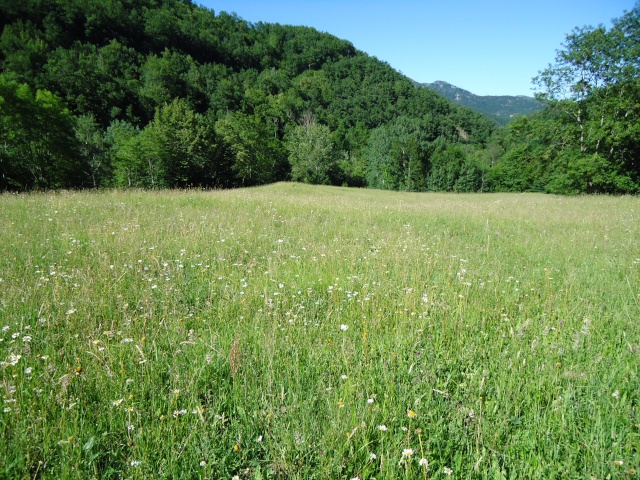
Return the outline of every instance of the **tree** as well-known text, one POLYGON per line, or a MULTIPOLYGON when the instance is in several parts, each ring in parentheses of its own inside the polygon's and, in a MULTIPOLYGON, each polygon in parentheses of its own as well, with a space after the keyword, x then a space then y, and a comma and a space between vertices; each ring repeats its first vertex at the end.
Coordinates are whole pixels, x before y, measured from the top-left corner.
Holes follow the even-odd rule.
POLYGON ((172 187, 205 186, 224 186, 230 183, 230 170, 212 123, 205 117, 194 112, 188 105, 185 99, 177 98, 157 110, 153 121, 144 129, 153 132, 152 138, 156 139, 162 158, 163 170, 166 177, 165 182, 172 187))
POLYGON ((113 122, 107 132, 111 146, 116 184, 125 187, 171 188, 228 186, 232 183, 230 161, 210 119, 191 110, 185 99, 177 99, 157 109, 153 121, 140 131, 125 122, 113 122))
POLYGON ((555 64, 550 65, 535 78, 534 82, 540 90, 538 97, 549 103, 549 108, 561 113, 562 117, 553 117, 565 132, 563 147, 557 151, 558 165, 567 167, 557 174, 566 178, 569 172, 590 172, 596 178, 609 180, 583 182, 579 188, 572 182, 555 181, 554 185, 573 185, 569 188, 582 192, 590 191, 598 184, 597 191, 619 191, 624 185, 625 191, 637 191, 640 186, 640 164, 637 157, 640 152, 640 103, 640 4, 620 18, 613 21, 613 26, 608 30, 603 26, 578 28, 568 35, 562 49, 557 54, 555 64), (587 163, 594 163, 587 169, 587 163))
POLYGON ((233 185, 242 186, 250 186, 263 184, 284 179, 287 173, 286 164, 286 153, 281 142, 273 136, 269 126, 258 117, 237 112, 228 114, 216 122, 215 129, 224 142, 224 146, 231 160, 231 167, 234 177, 233 185))
POLYGON ((498 158, 492 157, 490 161, 489 177, 494 189, 501 191, 545 191, 554 175, 559 175, 563 168, 558 155, 574 135, 574 126, 563 113, 553 108, 547 108, 546 110, 517 118, 506 127, 504 136, 505 152, 498 158))
POLYGON ((90 179, 90 183, 93 188, 97 188, 103 185, 111 174, 107 149, 104 140, 104 133, 99 127, 95 119, 92 115, 83 115, 77 118, 75 129, 76 138, 79 143, 79 153, 82 160, 83 170, 86 176, 90 179))
POLYGON ((113 175, 111 182, 114 186, 130 188, 131 187, 143 186, 138 180, 140 168, 139 169, 138 160, 133 147, 136 138, 140 133, 140 129, 125 121, 119 120, 113 120, 105 132, 105 142, 108 146, 108 153, 111 164, 113 168, 113 175))
POLYGON ((166 153, 160 140, 152 129, 145 129, 138 134, 125 139, 115 153, 115 182, 117 186, 131 188, 147 188, 156 189, 170 186, 167 178, 164 160, 166 153))
POLYGON ((43 38, 43 34, 36 27, 32 22, 19 20, 13 24, 6 25, 2 32, 0 39, 0 58, 2 58, 2 67, 6 74, 10 72, 11 77, 21 82, 26 82, 33 81, 39 71, 46 62, 49 47, 43 38))
POLYGON ((142 83, 140 94, 148 108, 154 109, 177 98, 188 98, 190 93, 189 77, 188 73, 192 69, 197 70, 197 65, 191 57, 180 53, 165 49, 160 56, 153 54, 148 56, 141 68, 141 79, 142 83))
POLYGON ((289 162, 291 166, 291 180, 313 184, 331 184, 337 167, 338 156, 337 151, 331 139, 331 133, 328 127, 315 122, 310 114, 304 118, 302 123, 291 130, 287 136, 286 147, 289 153, 289 162))
POLYGON ((436 191, 454 191, 465 162, 465 153, 460 145, 442 144, 438 146, 430 157, 431 166, 427 184, 429 190, 436 191))
POLYGON ((61 96, 77 115, 92 115, 103 129, 115 118, 133 121, 145 116, 137 91, 140 87, 138 82, 140 57, 133 49, 126 47, 114 40, 100 48, 91 44, 76 43, 70 48, 58 48, 50 55, 46 64, 38 77, 38 83, 61 96))
POLYGON ((426 178, 429 166, 428 154, 429 148, 428 138, 420 120, 416 118, 398 117, 393 122, 372 132, 364 154, 367 164, 367 182, 370 187, 396 190, 417 191, 422 191, 426 189, 427 183, 426 178))
POLYGON ((14 189, 80 187, 88 180, 82 174, 78 152, 78 143, 74 134, 74 124, 75 120, 59 99, 49 91, 39 89, 34 95, 29 85, 7 80, 4 75, 0 75, 0 137, 2 141, 0 153, 0 189, 14 189))

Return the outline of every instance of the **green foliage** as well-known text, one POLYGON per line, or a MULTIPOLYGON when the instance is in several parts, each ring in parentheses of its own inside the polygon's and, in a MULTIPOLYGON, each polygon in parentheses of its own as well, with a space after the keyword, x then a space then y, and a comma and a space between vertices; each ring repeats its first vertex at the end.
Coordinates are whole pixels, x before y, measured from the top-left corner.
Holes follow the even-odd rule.
POLYGON ((461 174, 465 159, 465 155, 463 149, 458 146, 439 146, 430 157, 432 167, 430 173, 428 182, 430 191, 453 191, 461 174))
POLYGON ((75 133, 80 146, 79 152, 84 168, 85 174, 90 178, 91 186, 95 188, 101 187, 111 173, 110 165, 110 161, 105 143, 105 135, 92 115, 82 115, 77 118, 75 133))
POLYGON ((634 183, 632 179, 610 164, 606 157, 596 154, 588 156, 583 155, 577 152, 564 151, 558 162, 564 163, 564 167, 559 174, 554 175, 547 186, 548 190, 553 193, 625 193, 637 191, 638 185, 634 183))
POLYGON ((125 187, 225 187, 257 185, 289 178, 315 183, 330 183, 409 191, 440 190, 456 191, 523 190, 577 193, 602 192, 619 193, 640 191, 640 89, 638 6, 613 23, 613 28, 579 28, 570 33, 555 62, 535 79, 547 108, 542 112, 519 118, 503 131, 479 113, 451 103, 429 88, 421 88, 388 65, 355 49, 351 43, 310 28, 247 22, 233 14, 215 13, 189 1, 117 0, 28 0, 0 3, 0 71, 5 81, 41 93, 41 100, 14 100, 8 92, 3 128, 12 134, 2 153, 2 190, 115 185, 125 187), (315 118, 314 142, 305 142, 299 126, 308 112, 315 118), (50 120, 28 122, 46 112, 60 112, 59 136, 50 120), (44 91, 57 100, 47 111, 44 91), (17 101, 27 110, 12 110, 17 101))
POLYGON ((427 131, 423 129, 419 120, 405 117, 398 117, 392 124, 375 130, 370 137, 365 154, 365 158, 367 162, 368 182, 371 187, 394 190, 421 191, 426 189, 426 174, 429 169, 428 158, 429 144, 427 131))
POLYGON ((171 188, 223 186, 228 181, 230 165, 212 124, 209 119, 191 110, 184 99, 177 99, 158 108, 153 120, 141 131, 136 131, 130 124, 115 122, 110 128, 111 148, 114 159, 116 186, 124 187, 171 188))
POLYGON ((116 185, 122 187, 147 188, 168 188, 166 165, 167 153, 157 131, 147 127, 138 134, 125 140, 120 148, 115 154, 116 159, 114 163, 116 170, 116 185))
POLYGON ((0 164, 2 168, 0 175, 0 189, 40 189, 83 186, 87 178, 82 175, 80 164, 79 145, 74 134, 74 119, 56 96, 45 90, 39 90, 34 94, 29 85, 7 80, 4 75, 0 75, 0 137, 2 141, 0 152, 0 164))
POLYGON ((567 36, 563 49, 558 52, 555 63, 544 70, 533 80, 541 90, 538 97, 548 103, 547 111, 528 122, 524 120, 510 126, 512 145, 504 160, 512 166, 499 168, 494 177, 498 184, 509 189, 516 188, 526 190, 544 189, 559 193, 632 193, 640 190, 640 167, 636 161, 640 152, 640 108, 640 67, 637 54, 640 48, 639 33, 640 5, 614 21, 609 31, 603 26, 577 28, 567 36), (518 168, 516 160, 526 154, 526 168, 518 168))
POLYGON ((162 158, 167 184, 172 187, 181 187, 196 186, 207 187, 223 185, 229 175, 228 166, 212 124, 209 119, 191 110, 184 99, 175 99, 172 103, 166 104, 157 110, 154 120, 144 129, 151 131, 162 150, 162 158))
POLYGON ((509 125, 503 140, 506 146, 506 150, 500 159, 494 162, 489 174, 496 189, 500 191, 545 191, 546 186, 554 172, 556 167, 552 161, 563 142, 566 129, 560 127, 552 110, 547 110, 541 113, 516 119, 509 125))
POLYGON ((23 83, 35 78, 37 73, 45 63, 49 48, 41 33, 30 20, 17 20, 13 23, 5 25, 0 38, 0 49, 4 74, 23 83))
POLYGON ((379 127, 371 132, 367 145, 364 151, 364 155, 366 162, 366 167, 367 175, 366 180, 368 185, 373 188, 392 190, 396 190, 398 187, 396 169, 389 155, 391 148, 391 139, 387 128, 383 127, 379 127))
MULTIPOLYGON (((77 135, 84 144, 82 155, 89 185, 147 186, 151 187, 256 185, 286 178, 293 174, 287 161, 286 132, 295 130, 307 111, 315 116, 322 138, 336 147, 326 168, 313 178, 296 172, 293 177, 315 182, 343 183, 364 186, 369 176, 364 150, 372 130, 392 125, 401 116, 414 123, 421 122, 430 142, 440 137, 451 143, 459 142, 458 127, 471 136, 464 140, 482 145, 494 127, 472 111, 454 106, 432 92, 416 88, 410 81, 387 65, 355 49, 351 43, 310 28, 247 22, 224 12, 215 13, 190 2, 139 0, 94 0, 84 1, 26 0, 18 6, 2 3, 0 13, 4 21, 0 49, 1 69, 6 78, 30 84, 32 89, 46 89, 61 99, 74 117, 81 118, 77 135), (128 124, 139 128, 139 133, 125 140, 109 137, 109 126, 128 124), (180 120, 166 109, 175 110, 179 99, 182 111, 180 120), (185 133, 195 127, 193 135, 185 133)), ((415 190, 426 189, 423 145, 400 138, 394 145, 399 189, 415 190)), ((12 182, 18 188, 29 188, 12 177, 2 188, 12 182)))
POLYGON ((239 112, 229 114, 216 122, 215 127, 223 141, 231 162, 231 169, 233 173, 233 184, 240 186, 249 186, 267 183, 282 179, 283 171, 283 166, 286 162, 286 154, 283 144, 277 139, 270 135, 269 126, 258 117, 254 115, 246 115, 239 112))
POLYGON ((179 98, 189 99, 192 105, 198 104, 198 95, 191 92, 191 76, 197 72, 197 65, 190 56, 165 49, 160 56, 152 54, 148 56, 141 68, 141 87, 140 94, 148 108, 154 109, 179 98))
POLYGON ((291 180, 312 184, 332 184, 332 177, 335 177, 339 155, 331 139, 329 127, 317 123, 310 117, 304 124, 294 127, 287 135, 286 147, 289 153, 288 159, 291 166, 291 180))
POLYGON ((112 119, 121 119, 129 121, 136 121, 149 115, 143 109, 141 99, 138 95, 140 81, 139 74, 141 58, 135 50, 124 46, 114 39, 108 44, 100 48, 95 45, 76 42, 69 48, 59 47, 50 54, 47 62, 38 76, 38 83, 59 94, 74 113, 78 115, 93 115, 104 129, 112 119))
POLYGON ((139 129, 133 125, 125 121, 115 120, 110 124, 105 133, 105 142, 108 146, 108 155, 111 160, 113 168, 113 177, 110 179, 114 186, 127 187, 132 187, 139 186, 138 180, 137 169, 134 165, 138 163, 138 159, 130 154, 130 151, 136 138, 140 133, 139 129))
POLYGON ((477 145, 469 142, 469 135, 456 121, 470 120, 451 115, 445 125, 438 125, 431 116, 427 116, 421 120, 413 118, 399 117, 388 125, 374 130, 370 136, 364 154, 367 164, 367 184, 375 188, 410 191, 479 191, 487 188, 485 177, 489 167, 483 159, 483 155, 477 145), (445 134, 438 134, 438 130, 450 130, 445 134), (457 136, 461 141, 455 141, 457 136))

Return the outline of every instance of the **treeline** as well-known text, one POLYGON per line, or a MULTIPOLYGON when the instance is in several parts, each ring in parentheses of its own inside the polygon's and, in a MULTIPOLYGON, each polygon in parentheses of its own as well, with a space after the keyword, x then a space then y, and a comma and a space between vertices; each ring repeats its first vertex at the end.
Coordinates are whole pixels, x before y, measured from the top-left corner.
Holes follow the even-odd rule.
POLYGON ((366 186, 370 177, 393 174, 395 187, 425 188, 431 154, 457 144, 481 150, 495 127, 472 110, 456 107, 433 92, 415 88, 409 80, 385 64, 356 50, 350 43, 309 28, 247 22, 223 12, 219 14, 186 1, 118 0, 26 0, 2 2, 2 18, 0 94, 2 110, 0 164, 2 173, 0 188, 17 190, 68 187, 228 187, 254 185, 288 179, 311 182, 366 186), (405 139, 394 139, 393 145, 370 144, 372 133, 411 124, 408 136, 420 136, 410 149, 404 148, 405 139), (392 155, 393 168, 378 161, 379 155, 392 155))
POLYGON ((509 125, 503 142, 505 153, 492 172, 495 185, 508 190, 534 190, 561 193, 636 193, 640 191, 640 3, 636 3, 635 8, 614 21, 610 30, 603 26, 577 28, 568 35, 555 60, 533 80, 539 90, 538 98, 549 106, 544 110, 518 119, 509 125))
MULTIPOLYGON (((630 124, 637 123, 638 74, 629 67, 624 81, 608 78, 574 98, 545 97, 550 107, 540 115, 524 117, 505 130, 473 110, 452 104, 430 89, 420 88, 388 65, 355 49, 351 43, 310 28, 247 22, 231 14, 216 13, 185 0, 22 0, 0 0, 0 191, 63 188, 139 187, 150 188, 251 186, 282 180, 415 191, 435 190, 456 191, 527 190, 569 192, 592 191, 638 191, 637 136, 630 124), (599 137, 592 135, 600 111, 608 112, 599 137), (582 174, 597 164, 597 171, 585 184, 582 174), (608 103, 614 98, 622 99, 616 108, 608 103)), ((638 39, 637 32, 612 34, 638 18, 638 7, 608 32, 601 29, 576 32, 585 36, 597 31, 614 43, 617 35, 638 39)), ((552 79, 551 66, 544 78, 552 79)))

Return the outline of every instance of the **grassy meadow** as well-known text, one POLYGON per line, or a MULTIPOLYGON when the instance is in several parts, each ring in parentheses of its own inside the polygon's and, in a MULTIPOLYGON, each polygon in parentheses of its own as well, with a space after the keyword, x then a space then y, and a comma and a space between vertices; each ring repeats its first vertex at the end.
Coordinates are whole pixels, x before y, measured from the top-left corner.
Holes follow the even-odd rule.
POLYGON ((126 478, 257 479, 583 479, 635 479, 640 466, 640 197, 562 197, 534 194, 417 194, 286 184, 232 191, 104 192, 66 192, 0 196, 0 479, 126 478))

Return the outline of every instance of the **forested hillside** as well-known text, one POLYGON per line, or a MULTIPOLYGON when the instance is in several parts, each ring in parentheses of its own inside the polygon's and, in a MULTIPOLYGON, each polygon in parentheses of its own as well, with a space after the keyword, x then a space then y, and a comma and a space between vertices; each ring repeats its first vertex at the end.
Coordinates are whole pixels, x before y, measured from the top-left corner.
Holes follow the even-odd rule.
MULTIPOLYGON (((249 186, 284 180, 414 191, 437 190, 454 191, 533 190, 566 192, 597 191, 633 192, 638 190, 638 142, 637 7, 610 32, 596 30, 575 33, 606 39, 602 54, 622 55, 619 44, 630 50, 619 61, 621 75, 598 80, 578 92, 573 84, 566 86, 574 95, 562 99, 555 93, 551 71, 541 77, 549 107, 543 114, 524 118, 504 130, 471 109, 455 105, 430 89, 416 88, 411 80, 375 58, 355 49, 351 43, 311 28, 247 22, 236 16, 200 7, 189 0, 21 0, 0 0, 0 191, 59 188, 142 187, 148 188, 249 186), (591 172, 587 183, 580 178, 585 171, 591 172)), ((580 59, 574 68, 584 68, 580 59)))
POLYGON ((544 104, 534 98, 526 96, 492 95, 477 95, 461 88, 455 86, 443 81, 436 81, 436 82, 417 85, 430 88, 436 91, 448 99, 457 104, 469 107, 480 112, 500 125, 506 125, 516 117, 529 114, 544 108, 544 104))
POLYGON ((494 127, 477 113, 453 105, 433 92, 415 89, 410 81, 387 65, 355 49, 351 43, 309 28, 247 22, 223 12, 217 14, 188 1, 116 0, 27 0, 19 2, 3 1, 1 14, 3 34, 0 44, 3 148, 1 189, 120 186, 127 187, 242 186, 287 179, 334 184, 366 185, 367 177, 378 178, 389 188, 426 189, 431 156, 446 157, 451 149, 482 149, 494 127), (390 138, 386 143, 370 142, 372 136, 390 138))

